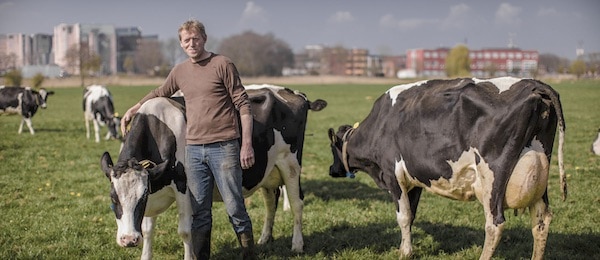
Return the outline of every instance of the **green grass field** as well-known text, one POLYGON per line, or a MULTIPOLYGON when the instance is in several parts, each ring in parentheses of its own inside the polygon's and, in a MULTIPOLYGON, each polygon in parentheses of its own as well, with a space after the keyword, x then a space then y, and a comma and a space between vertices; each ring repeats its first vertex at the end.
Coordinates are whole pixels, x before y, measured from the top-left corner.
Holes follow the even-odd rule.
MULTIPOLYGON (((33 119, 36 135, 32 136, 26 131, 20 135, 16 134, 21 117, 0 115, 0 259, 138 259, 142 248, 121 248, 115 243, 116 225, 110 205, 108 180, 100 169, 100 156, 108 150, 114 158, 118 155, 119 143, 113 140, 97 143, 86 139, 83 120, 81 88, 53 88, 55 95, 50 96, 48 109, 39 111, 33 119)), ((285 85, 305 92, 312 101, 320 97, 328 102, 328 107, 319 112, 310 112, 306 134, 302 181, 305 198, 303 230, 305 243, 305 254, 291 253, 292 213, 278 210, 274 230, 274 242, 257 248, 260 257, 266 259, 397 259, 400 240, 400 230, 395 219, 395 207, 386 191, 378 189, 368 174, 358 172, 356 179, 332 179, 327 175, 331 159, 327 129, 363 120, 370 110, 375 99, 391 85, 285 85)), ((578 82, 552 84, 560 93, 566 120, 565 165, 568 176, 569 194, 567 201, 561 202, 556 157, 553 155, 549 192, 552 210, 554 215, 546 250, 546 259, 600 259, 600 157, 590 153, 590 147, 600 125, 600 81, 582 81, 578 82)), ((414 259, 477 259, 481 253, 484 237, 483 209, 478 202, 457 202, 424 192, 413 228, 414 259)), ((507 222, 499 247, 494 255, 495 259, 518 259, 530 257, 532 248, 529 214, 514 216, 511 211, 506 211, 507 222)), ((176 233, 177 223, 176 210, 172 208, 158 218, 154 247, 154 259, 182 259, 184 247, 176 233)), ((229 224, 222 203, 215 203, 212 251, 214 259, 233 259, 238 253, 235 235, 229 224)), ((114 97, 117 111, 122 113, 155 86, 126 87, 108 86, 114 97)), ((258 193, 246 200, 253 221, 255 238, 259 236, 264 216, 262 197, 258 193)))

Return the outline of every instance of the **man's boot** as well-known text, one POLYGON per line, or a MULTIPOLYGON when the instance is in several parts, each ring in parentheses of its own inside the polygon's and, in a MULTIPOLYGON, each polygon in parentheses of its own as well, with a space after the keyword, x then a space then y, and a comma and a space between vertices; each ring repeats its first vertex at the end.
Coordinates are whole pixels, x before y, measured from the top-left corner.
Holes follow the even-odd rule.
POLYGON ((192 248, 194 259, 199 260, 208 260, 210 257, 211 231, 211 230, 206 231, 200 230, 192 230, 192 248))
POLYGON ((238 240, 240 244, 241 250, 242 248, 241 258, 245 260, 248 259, 258 259, 255 253, 254 248, 254 243, 253 234, 250 230, 250 232, 245 232, 239 233, 237 234, 238 240))

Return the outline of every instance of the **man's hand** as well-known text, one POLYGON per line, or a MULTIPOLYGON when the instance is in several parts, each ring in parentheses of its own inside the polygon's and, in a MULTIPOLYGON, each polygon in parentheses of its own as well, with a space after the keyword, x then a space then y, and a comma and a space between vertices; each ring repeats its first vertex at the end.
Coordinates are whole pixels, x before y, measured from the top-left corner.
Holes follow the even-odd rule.
POLYGON ((138 103, 132 107, 126 111, 126 112, 121 119, 121 123, 120 126, 122 135, 124 138, 127 132, 127 127, 130 122, 132 119, 134 114, 138 111, 141 106, 142 105, 138 103))
POLYGON ((251 145, 243 145, 240 149, 240 160, 242 169, 247 169, 251 168, 254 164, 255 161, 253 149, 251 145))

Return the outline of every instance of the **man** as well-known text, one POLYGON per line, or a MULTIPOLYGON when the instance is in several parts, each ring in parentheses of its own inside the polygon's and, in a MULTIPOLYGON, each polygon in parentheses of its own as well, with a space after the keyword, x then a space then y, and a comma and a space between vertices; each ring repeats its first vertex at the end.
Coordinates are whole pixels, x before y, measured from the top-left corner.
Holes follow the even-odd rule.
POLYGON ((242 169, 250 168, 254 163, 254 153, 252 145, 252 134, 253 122, 249 100, 234 64, 228 57, 206 51, 205 46, 207 37, 204 25, 196 20, 188 20, 182 24, 178 30, 180 45, 189 57, 186 61, 176 65, 168 75, 163 85, 153 90, 127 111, 122 119, 121 130, 125 134, 127 125, 144 102, 155 97, 167 97, 179 90, 183 92, 186 105, 187 128, 186 141, 186 175, 192 203, 193 214, 192 229, 192 242, 194 255, 198 259, 208 259, 210 255, 210 242, 212 223, 213 186, 216 184, 222 196, 231 223, 240 243, 244 259, 255 258, 253 237, 251 220, 246 210, 242 193, 242 169))

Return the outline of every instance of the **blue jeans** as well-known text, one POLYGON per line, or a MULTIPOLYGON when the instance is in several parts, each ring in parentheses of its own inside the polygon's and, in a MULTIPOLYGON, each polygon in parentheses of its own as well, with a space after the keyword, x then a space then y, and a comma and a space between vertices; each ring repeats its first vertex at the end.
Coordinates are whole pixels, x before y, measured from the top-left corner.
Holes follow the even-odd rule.
POLYGON ((212 226, 212 216, 213 188, 216 185, 223 199, 230 222, 233 228, 236 233, 248 232, 252 232, 252 226, 251 221, 244 204, 244 200, 242 192, 242 171, 240 161, 240 148, 238 140, 233 140, 202 145, 186 145, 186 174, 188 187, 190 192, 193 213, 192 230, 209 231, 212 226))

